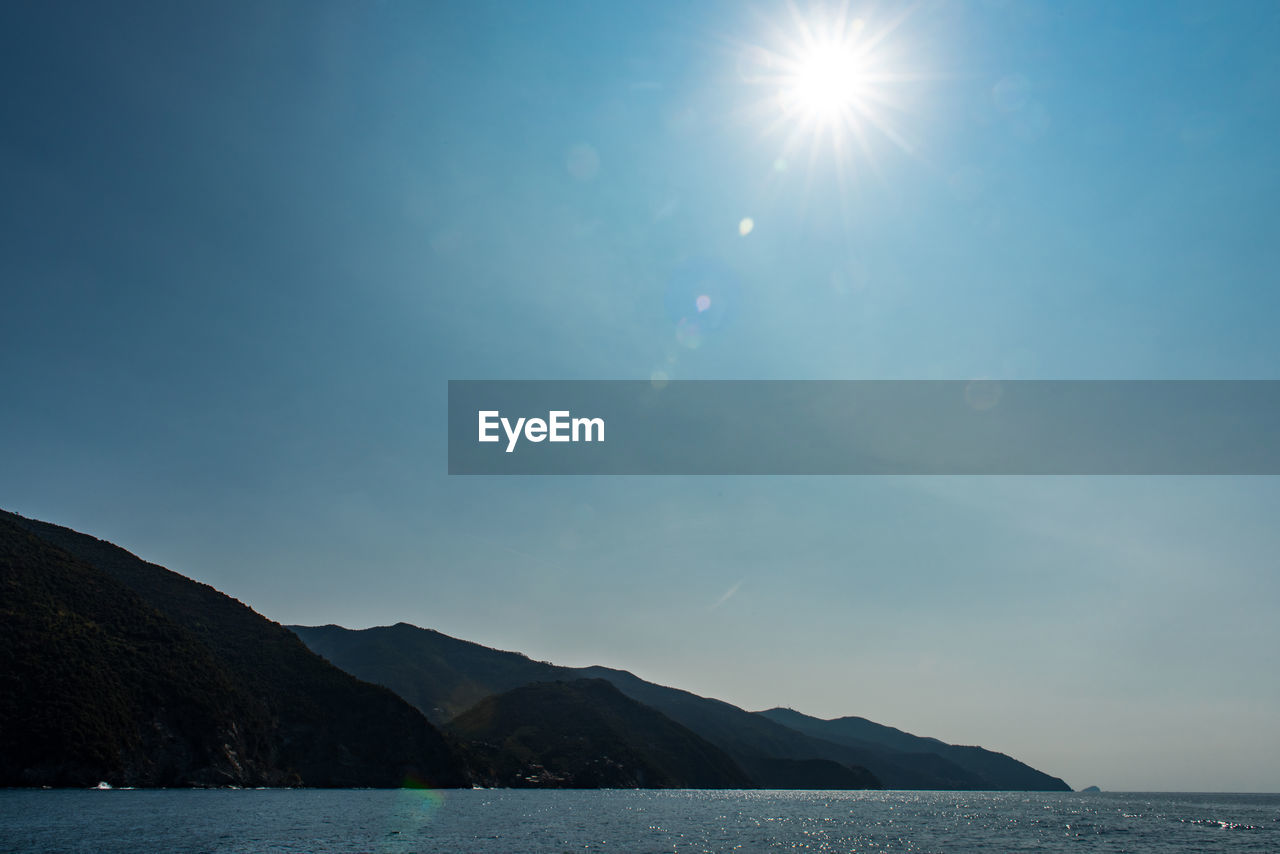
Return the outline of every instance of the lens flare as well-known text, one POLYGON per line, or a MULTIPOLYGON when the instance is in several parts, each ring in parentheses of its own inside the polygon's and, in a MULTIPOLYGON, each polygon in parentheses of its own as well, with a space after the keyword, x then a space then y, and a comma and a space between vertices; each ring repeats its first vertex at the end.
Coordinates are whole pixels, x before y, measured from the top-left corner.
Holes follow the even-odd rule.
POLYGON ((435 788, 415 774, 410 773, 402 780, 400 788, 396 791, 387 816, 387 839, 384 850, 396 854, 420 849, 424 835, 430 833, 430 827, 445 804, 444 792, 435 788))
POLYGON ((700 325, 695 321, 686 318, 681 320, 677 325, 676 332, 676 340, 684 347, 691 350, 695 350, 702 346, 704 339, 704 334, 700 325))
POLYGON ((433 788, 429 783, 412 773, 408 773, 405 778, 401 788, 414 794, 425 810, 432 811, 444 805, 444 793, 440 790, 433 788))
POLYGON ((693 258, 685 261, 673 271, 667 283, 663 300, 666 311, 673 328, 677 353, 699 349, 724 331, 732 321, 741 291, 737 274, 723 262, 713 258, 693 258))

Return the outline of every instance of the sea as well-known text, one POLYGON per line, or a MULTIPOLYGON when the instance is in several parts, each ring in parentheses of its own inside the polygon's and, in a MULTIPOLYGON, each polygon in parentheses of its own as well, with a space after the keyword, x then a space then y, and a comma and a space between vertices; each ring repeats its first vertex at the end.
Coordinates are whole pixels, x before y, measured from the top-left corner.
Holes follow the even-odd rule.
POLYGON ((1280 794, 746 791, 640 790, 114 790, 0 790, 0 850, 11 852, 205 852, 329 854, 333 852, 635 852, 921 852, 1280 852, 1280 794))

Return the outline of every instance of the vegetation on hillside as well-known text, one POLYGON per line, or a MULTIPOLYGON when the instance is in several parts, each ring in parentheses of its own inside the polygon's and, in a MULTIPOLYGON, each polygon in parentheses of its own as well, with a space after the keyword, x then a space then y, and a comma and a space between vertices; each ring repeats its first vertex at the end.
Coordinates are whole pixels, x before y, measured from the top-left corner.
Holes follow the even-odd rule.
POLYGON ((470 784, 462 761, 446 740, 422 715, 388 689, 359 681, 308 650, 294 634, 219 591, 140 559, 118 547, 68 529, 0 512, 5 558, 0 566, 4 615, 0 647, 0 778, 8 784, 82 784, 101 780, 132 785, 212 785, 400 786, 408 777, 444 787, 470 784))

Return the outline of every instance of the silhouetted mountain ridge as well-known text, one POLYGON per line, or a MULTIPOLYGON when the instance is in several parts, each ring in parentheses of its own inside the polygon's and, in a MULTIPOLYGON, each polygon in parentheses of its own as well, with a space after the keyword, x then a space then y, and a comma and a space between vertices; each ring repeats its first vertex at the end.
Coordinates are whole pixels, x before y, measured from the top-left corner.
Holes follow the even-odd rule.
POLYGON ((469 785, 472 772, 489 784, 592 787, 939 788, 1063 789, 1064 782, 984 748, 949 745, 854 717, 824 721, 782 708, 757 713, 605 667, 565 668, 405 624, 354 631, 335 626, 284 628, 215 589, 140 559, 117 546, 65 528, 0 512, 0 785, 225 785, 397 786, 409 781, 437 786, 469 785), (449 725, 454 742, 437 731, 428 720, 449 725))
POLYGON ((855 734, 842 728, 819 734, 804 715, 804 728, 793 727, 766 714, 749 712, 725 702, 644 681, 628 672, 602 667, 569 668, 529 659, 523 654, 492 649, 404 623, 355 631, 332 625, 316 627, 289 626, 314 650, 347 671, 395 690, 435 720, 444 720, 482 698, 534 682, 596 678, 608 680, 625 695, 659 711, 728 753, 760 786, 768 788, 858 788, 879 787, 926 789, 1068 789, 1064 783, 1003 755, 976 748, 956 747, 865 721, 868 727, 855 734), (916 749, 924 743, 933 749, 916 749))
POLYGON ((800 732, 838 743, 862 746, 880 744, 907 754, 936 755, 961 768, 975 779, 981 788, 1044 791, 1071 791, 1065 782, 1035 769, 1004 754, 974 746, 951 745, 934 738, 917 736, 858 717, 846 717, 824 720, 808 716, 791 709, 777 708, 757 713, 800 732))

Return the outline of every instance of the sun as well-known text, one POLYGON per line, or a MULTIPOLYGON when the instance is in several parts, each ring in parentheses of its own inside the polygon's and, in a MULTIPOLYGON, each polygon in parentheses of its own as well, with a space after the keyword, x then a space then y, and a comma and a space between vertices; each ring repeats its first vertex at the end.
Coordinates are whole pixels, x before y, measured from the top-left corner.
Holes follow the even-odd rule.
POLYGON ((742 79, 751 84, 758 94, 751 111, 764 118, 765 135, 781 135, 784 141, 778 162, 788 161, 807 143, 812 163, 824 150, 833 156, 842 176, 855 159, 874 167, 875 139, 885 139, 901 150, 915 154, 915 147, 902 125, 906 109, 902 85, 924 76, 907 68, 897 32, 910 11, 888 20, 873 22, 851 13, 848 3, 803 14, 795 6, 790 7, 790 20, 781 25, 770 25, 765 45, 744 45, 738 67, 742 79))
POLYGON ((855 51, 845 44, 818 44, 797 62, 794 72, 784 85, 782 98, 790 102, 809 119, 824 122, 839 120, 848 112, 862 112, 865 108, 864 99, 868 93, 864 70, 855 51))

